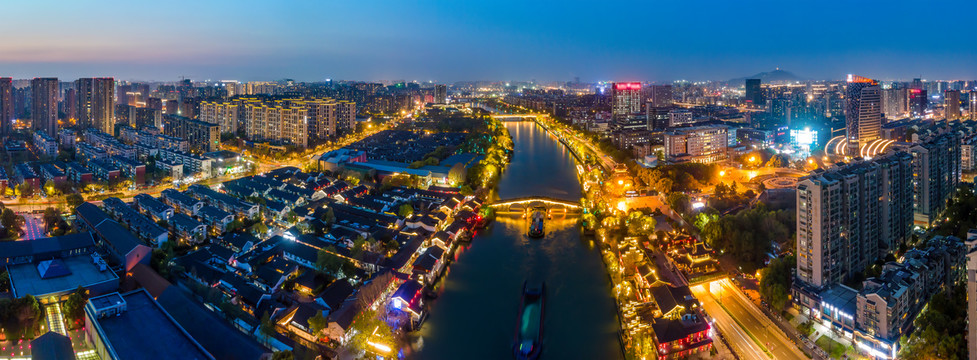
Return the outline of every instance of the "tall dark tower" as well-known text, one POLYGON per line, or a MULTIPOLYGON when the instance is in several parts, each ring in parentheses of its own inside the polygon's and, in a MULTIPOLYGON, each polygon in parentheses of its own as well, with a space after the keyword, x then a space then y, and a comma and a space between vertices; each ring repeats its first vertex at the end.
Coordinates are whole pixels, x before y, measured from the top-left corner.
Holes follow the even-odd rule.
POLYGON ((13 94, 12 79, 8 77, 0 78, 0 136, 5 136, 10 134, 12 130, 12 122, 14 118, 14 111, 13 94))
POLYGON ((761 79, 745 79, 745 99, 749 105, 756 107, 761 107, 765 105, 761 88, 761 79))

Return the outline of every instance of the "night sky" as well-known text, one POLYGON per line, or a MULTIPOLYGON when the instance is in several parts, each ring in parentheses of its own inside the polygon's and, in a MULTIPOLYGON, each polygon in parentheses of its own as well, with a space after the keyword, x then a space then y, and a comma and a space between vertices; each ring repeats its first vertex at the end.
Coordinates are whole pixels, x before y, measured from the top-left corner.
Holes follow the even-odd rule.
POLYGON ((615 80, 723 80, 746 76, 780 67, 811 79, 841 79, 848 72, 880 79, 977 79, 977 49, 972 21, 977 11, 977 1, 878 1, 872 0, 782 1, 527 1, 504 0, 490 1, 249 1, 49 1, 6 1, 0 8, 0 76, 16 77, 53 76, 71 79, 83 76, 114 76, 119 79, 170 80, 185 76, 195 79, 277 80, 285 77, 308 82, 326 79, 452 81, 463 80, 571 80, 578 75, 582 81, 615 80))

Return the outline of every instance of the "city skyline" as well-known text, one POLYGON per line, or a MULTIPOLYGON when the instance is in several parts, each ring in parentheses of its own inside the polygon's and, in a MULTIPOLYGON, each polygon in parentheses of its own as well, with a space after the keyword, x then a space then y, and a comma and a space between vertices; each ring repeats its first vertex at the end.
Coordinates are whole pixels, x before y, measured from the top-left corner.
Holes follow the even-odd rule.
POLYGON ((949 1, 924 8, 906 1, 850 4, 836 1, 811 9, 763 1, 747 6, 714 2, 700 6, 622 2, 594 8, 581 2, 526 4, 422 4, 324 4, 301 2, 283 8, 215 1, 201 4, 179 2, 167 7, 125 3, 103 6, 36 2, 7 5, 8 20, 0 28, 15 35, 0 44, 0 68, 12 78, 57 77, 65 79, 110 76, 123 80, 169 80, 184 76, 195 79, 275 80, 285 78, 307 81, 334 79, 437 81, 442 83, 471 80, 513 80, 568 81, 577 77, 586 82, 605 80, 690 81, 729 80, 780 67, 808 79, 842 80, 847 73, 862 73, 881 81, 917 78, 953 80, 977 77, 972 61, 977 52, 958 45, 966 42, 966 25, 961 22, 942 23, 938 31, 906 30, 901 21, 944 16, 946 12, 963 13, 977 9, 977 4, 949 1), (73 25, 78 18, 107 19, 81 27, 73 25), (852 33, 854 14, 872 14, 861 19, 857 34, 852 33))

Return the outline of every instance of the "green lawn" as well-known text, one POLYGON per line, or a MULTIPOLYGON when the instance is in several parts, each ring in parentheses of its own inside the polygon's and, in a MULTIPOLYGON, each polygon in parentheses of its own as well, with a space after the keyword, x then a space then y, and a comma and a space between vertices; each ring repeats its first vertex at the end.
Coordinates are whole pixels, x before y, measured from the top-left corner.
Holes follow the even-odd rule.
POLYGON ((816 344, 828 353, 830 357, 835 359, 839 358, 844 355, 847 350, 845 346, 832 339, 826 335, 822 335, 816 340, 816 344))

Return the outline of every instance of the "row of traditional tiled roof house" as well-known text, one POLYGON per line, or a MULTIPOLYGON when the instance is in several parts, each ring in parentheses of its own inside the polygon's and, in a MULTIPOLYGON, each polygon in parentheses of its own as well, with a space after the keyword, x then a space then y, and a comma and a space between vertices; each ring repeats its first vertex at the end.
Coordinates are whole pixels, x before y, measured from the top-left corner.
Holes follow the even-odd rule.
POLYGON ((131 206, 114 197, 103 201, 104 213, 138 236, 141 243, 156 247, 172 239, 200 248, 172 262, 183 269, 185 281, 216 289, 248 315, 245 319, 235 319, 234 326, 275 350, 292 349, 299 345, 327 355, 333 354, 327 344, 338 345, 348 341, 353 318, 364 309, 383 309, 395 325, 418 326, 423 317, 421 290, 440 275, 454 244, 470 230, 480 204, 478 199, 461 197, 454 189, 427 190, 395 188, 383 192, 373 191, 365 186, 353 186, 320 173, 306 173, 294 168, 284 168, 260 175, 227 182, 213 189, 195 184, 184 191, 164 190, 159 198, 137 194, 131 206), (255 219, 260 216, 283 225, 289 215, 295 216, 297 226, 264 234, 225 231, 228 224, 236 219, 255 219), (354 265, 354 271, 321 276, 317 274, 316 265, 320 251, 330 252, 354 265), (280 336, 266 337, 260 333, 257 320, 266 314, 277 324, 280 336), (329 326, 324 332, 312 335, 308 320, 317 313, 328 319, 329 326), (354 242, 360 237, 378 239, 377 245, 368 245, 361 251, 352 251, 354 242), (396 213, 401 204, 410 204, 416 211, 409 218, 400 218, 396 213), (264 199, 263 207, 244 199, 264 199), (378 244, 391 242, 397 245, 395 249, 378 244), (160 220, 166 220, 170 229, 160 226, 160 220))
POLYGON ((709 351, 714 346, 708 334, 710 326, 701 308, 698 300, 692 295, 689 286, 680 283, 674 284, 664 280, 662 274, 671 269, 657 269, 655 262, 651 260, 652 255, 649 245, 645 243, 639 244, 638 238, 627 238, 625 242, 619 246, 618 260, 626 275, 624 279, 634 290, 621 307, 625 331, 629 333, 632 339, 638 336, 647 337, 654 341, 658 358, 686 358, 695 353, 709 351))
MULTIPOLYGON (((417 326, 423 317, 422 288, 438 277, 454 245, 471 227, 481 202, 460 196, 452 189, 423 190, 400 188, 377 192, 361 186, 353 187, 319 173, 305 173, 289 167, 265 174, 225 183, 217 190, 195 185, 185 191, 165 190, 159 199, 142 193, 130 205, 117 198, 105 199, 101 206, 86 202, 77 208, 77 227, 89 233, 126 290, 143 288, 190 337, 189 341, 215 358, 257 358, 268 351, 264 347, 275 350, 308 349, 328 357, 336 354, 330 348, 348 342, 354 318, 365 309, 379 310, 396 326, 417 326), (171 262, 181 270, 182 286, 173 286, 149 267, 152 249, 174 240, 198 246, 196 250, 171 262), (273 217, 284 212, 300 218, 295 222, 309 225, 263 234, 224 231, 226 224, 237 218, 273 217), (185 288, 202 288, 213 289, 248 315, 223 322, 213 307, 194 300, 185 288), (350 262, 354 269, 325 276, 317 274, 316 263, 322 249, 350 262), (362 251, 352 251, 354 241, 359 237, 380 239, 396 247, 368 246, 362 251), (267 313, 280 331, 275 337, 261 334, 258 319, 267 313), (308 320, 319 313, 328 320, 328 329, 312 335, 308 320), (285 210, 268 209, 244 200, 240 197, 285 203, 285 210), (401 204, 411 204, 416 213, 405 219, 393 214, 401 204), (326 213, 332 213, 333 220, 327 223, 326 213)), ((120 296, 133 302, 146 300, 131 291, 120 296)), ((102 340, 122 339, 125 332, 102 340)), ((150 348, 154 339, 140 339, 150 348)), ((142 316, 131 310, 133 322, 142 316)))

